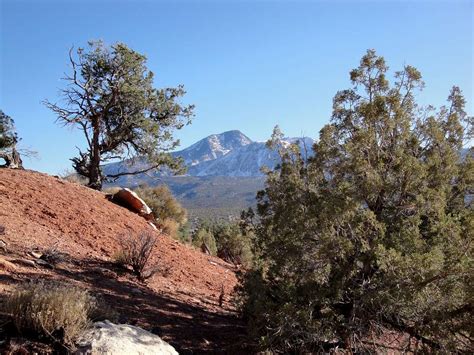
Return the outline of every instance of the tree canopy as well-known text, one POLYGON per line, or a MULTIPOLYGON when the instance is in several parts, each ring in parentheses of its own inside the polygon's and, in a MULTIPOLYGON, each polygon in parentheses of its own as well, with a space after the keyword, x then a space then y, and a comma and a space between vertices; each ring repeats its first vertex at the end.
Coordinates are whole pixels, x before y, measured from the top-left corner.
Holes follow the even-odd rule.
POLYGON ((474 251, 474 213, 472 204, 474 189, 474 150, 463 148, 472 136, 472 119, 464 111, 465 101, 459 88, 452 87, 447 104, 439 109, 417 105, 415 94, 424 86, 420 72, 408 65, 394 74, 394 83, 387 79, 388 68, 383 58, 370 49, 350 75, 353 86, 334 95, 332 121, 320 131, 320 138, 313 148, 315 155, 307 159, 296 145, 288 146, 281 144, 281 133, 276 130, 269 144, 279 150, 282 160, 280 167, 268 173, 265 190, 258 194, 257 220, 250 211, 246 216, 249 226, 255 233, 258 266, 246 275, 241 292, 242 308, 249 321, 251 331, 265 348, 283 351, 324 351, 337 347, 359 352, 376 347, 372 340, 387 330, 407 335, 430 351, 473 351, 474 251))
POLYGON ((193 115, 193 105, 183 106, 179 100, 186 94, 183 86, 158 89, 153 87, 154 74, 146 67, 146 57, 132 50, 121 42, 108 47, 101 42, 90 42, 87 49, 79 48, 74 58, 72 49, 69 56, 72 73, 64 78, 68 85, 61 91, 63 101, 61 105, 45 100, 45 105, 56 114, 58 122, 65 125, 78 127, 84 134, 86 141, 86 151, 79 150, 79 155, 72 159, 74 168, 78 174, 87 178, 90 187, 100 190, 104 181, 126 175, 141 173, 166 165, 173 171, 182 171, 182 165, 180 160, 172 157, 167 153, 178 145, 179 141, 173 138, 174 131, 189 123, 193 115), (121 171, 105 175, 100 165, 111 160, 125 158, 132 160, 142 159, 146 164, 138 164, 142 167, 132 171, 121 171))

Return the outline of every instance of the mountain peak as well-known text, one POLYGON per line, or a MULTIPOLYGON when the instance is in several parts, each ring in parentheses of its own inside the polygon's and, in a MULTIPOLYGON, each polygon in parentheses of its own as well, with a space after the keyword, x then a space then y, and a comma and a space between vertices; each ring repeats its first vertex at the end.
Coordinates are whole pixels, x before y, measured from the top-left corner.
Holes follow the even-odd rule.
POLYGON ((243 138, 251 142, 251 141, 252 140, 239 130, 231 130, 227 131, 224 131, 226 132, 212 134, 205 138, 213 137, 214 136, 219 137, 223 139, 228 138, 243 138))
POLYGON ((238 130, 232 130, 217 134, 212 134, 178 153, 184 159, 186 164, 190 166, 196 165, 205 161, 213 160, 226 155, 230 152, 252 143, 250 139, 238 130))
MULTIPOLYGON (((187 174, 191 176, 232 176, 249 177, 262 176, 261 169, 264 166, 272 168, 279 162, 279 157, 276 151, 268 148, 264 142, 254 142, 239 130, 232 130, 217 134, 212 134, 202 139, 181 151, 172 152, 173 157, 181 157, 188 169, 187 174)), ((312 147, 314 142, 311 138, 307 137, 297 138, 287 137, 282 140, 287 144, 294 143, 298 143, 302 150, 311 154, 312 147)), ((108 165, 107 169, 114 171, 117 169, 126 170, 129 168, 123 166, 124 164, 117 163, 108 165)), ((163 176, 168 174, 165 168, 160 171, 156 172, 156 176, 163 176)))
MULTIPOLYGON (((234 146, 236 145, 240 147, 249 144, 253 141, 240 131, 238 130, 232 130, 217 134, 212 134, 205 139, 210 140, 217 140, 224 144, 228 146, 230 145, 234 146)), ((235 148, 237 147, 232 147, 235 148)))

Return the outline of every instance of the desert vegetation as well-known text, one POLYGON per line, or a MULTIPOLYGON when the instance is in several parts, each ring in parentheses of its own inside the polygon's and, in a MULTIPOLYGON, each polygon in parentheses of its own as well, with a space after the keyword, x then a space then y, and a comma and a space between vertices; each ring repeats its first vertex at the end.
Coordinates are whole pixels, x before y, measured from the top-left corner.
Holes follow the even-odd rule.
POLYGON ((153 250, 157 242, 156 236, 150 232, 142 232, 137 235, 132 233, 124 234, 119 236, 120 249, 116 253, 113 260, 119 265, 123 267, 130 267, 133 273, 140 281, 144 281, 153 276, 158 270, 158 266, 150 264, 153 250))
POLYGON ((88 149, 84 152, 79 150, 79 156, 72 159, 74 169, 78 175, 87 178, 89 187, 101 190, 105 180, 115 179, 125 175, 140 174, 164 166, 175 172, 182 171, 183 167, 179 159, 174 159, 167 153, 178 145, 178 141, 173 138, 173 131, 181 128, 190 122, 193 115, 193 105, 183 106, 177 101, 186 93, 182 85, 176 88, 154 89, 153 84, 154 75, 146 66, 146 57, 132 50, 122 43, 106 46, 100 41, 91 41, 88 48, 79 48, 74 54, 72 48, 69 54, 72 73, 64 78, 67 85, 62 91, 63 105, 59 105, 48 100, 44 101, 45 105, 57 115, 58 122, 66 126, 79 127, 83 133, 88 149), (148 166, 134 171, 120 171, 104 175, 101 164, 118 158, 135 160, 146 158, 148 166))
POLYGON ((92 315, 100 313, 98 301, 87 291, 71 284, 47 281, 38 281, 21 284, 5 299, 1 307, 3 312, 10 317, 17 331, 25 335, 42 338, 62 344, 67 349, 73 349, 74 341, 90 326, 92 315))
POLYGON ((214 236, 212 232, 208 229, 204 227, 200 227, 196 229, 192 235, 192 244, 197 248, 201 249, 202 251, 211 255, 217 255, 217 250, 216 241, 214 236))
POLYGON ((350 72, 352 87, 338 92, 334 98, 332 120, 320 131, 320 139, 313 147, 315 155, 307 160, 297 145, 281 145, 282 134, 277 128, 268 144, 278 150, 282 161, 278 169, 268 172, 265 189, 258 195, 257 213, 250 211, 244 216, 255 236, 256 263, 254 269, 243 276, 240 292, 241 309, 248 321, 250 332, 263 349, 278 352, 323 352, 337 348, 359 353, 376 351, 384 346, 375 340, 392 330, 416 342, 418 350, 435 353, 468 353, 473 351, 472 319, 473 315, 473 274, 474 218, 472 206, 474 168, 473 149, 463 153, 463 146, 473 135, 472 119, 464 110, 465 101, 459 88, 453 86, 446 105, 437 110, 416 104, 416 92, 424 87, 420 72, 408 64, 395 74, 393 83, 388 80, 388 68, 384 58, 369 50, 356 69, 350 72))
MULTIPOLYGON (((374 49, 367 50, 349 76, 349 86, 336 92, 328 111, 303 108, 311 92, 306 76, 324 77, 334 55, 345 65, 335 40, 321 60, 302 64, 300 53, 310 53, 308 29, 315 19, 299 17, 289 11, 298 20, 281 28, 264 27, 266 37, 276 32, 277 49, 251 29, 260 22, 257 11, 246 17, 239 29, 227 28, 229 16, 219 18, 217 30, 195 20, 202 11, 185 11, 181 22, 163 16, 152 24, 161 30, 166 23, 178 40, 169 42, 167 33, 159 32, 160 48, 191 80, 187 88, 205 88, 208 92, 193 92, 191 97, 203 100, 202 115, 213 119, 195 128, 201 134, 234 120, 239 126, 220 134, 212 134, 179 151, 179 131, 194 120, 195 106, 186 103, 186 88, 173 81, 173 67, 157 81, 152 69, 162 58, 147 62, 147 57, 121 42, 107 44, 99 40, 62 54, 69 68, 57 97, 49 91, 42 103, 51 115, 50 122, 78 131, 77 155, 71 158, 72 169, 56 176, 62 158, 61 145, 43 148, 53 163, 42 169, 45 173, 23 169, 23 151, 17 128, 30 126, 18 113, 37 117, 18 103, 29 95, 23 77, 32 77, 29 65, 18 66, 26 72, 9 81, 20 95, 11 100, 13 118, 0 110, 0 339, 0 353, 14 343, 11 338, 42 343, 50 352, 73 353, 78 339, 105 317, 117 323, 106 326, 129 329, 181 353, 342 354, 401 353, 420 354, 474 354, 474 121, 460 86, 446 90, 447 101, 441 106, 428 105, 419 94, 426 87, 420 70, 406 63, 394 71, 374 49), (319 131, 319 138, 285 136, 278 125, 266 144, 263 125, 271 115, 292 115, 281 123, 291 125, 331 110, 330 120, 309 126, 319 131), (251 139, 240 132, 242 112, 252 117, 244 122, 264 136, 251 139), (206 34, 226 34, 212 42, 200 42, 203 28, 206 34), (244 47, 248 43, 258 44, 260 52, 244 47), (220 61, 230 54, 231 63, 220 61), (179 28, 191 22, 193 28, 179 28), (273 105, 286 98, 283 106, 273 105)), ((34 123, 30 137, 42 145, 50 139, 69 144, 67 139, 34 123)), ((402 42, 419 45, 406 36, 398 40, 391 34, 382 44, 392 49, 402 42)), ((285 3, 261 18, 276 20, 285 3)), ((316 90, 314 106, 328 90, 323 85, 316 90)), ((337 17, 344 18, 348 4, 338 4, 337 17)), ((144 17, 153 4, 132 11, 144 17)), ((233 3, 234 13, 251 13, 233 3)), ((331 33, 336 39, 347 20, 331 33)), ((104 23, 117 16, 100 14, 104 23)), ((328 70, 327 78, 337 83, 336 75, 328 70)), ((386 7, 376 15, 385 20, 386 7)), ((330 11, 325 3, 318 16, 330 11)), ((131 337, 131 349, 141 342, 131 337)), ((147 40, 136 41, 138 46, 146 46, 147 40)), ((5 4, 16 10, 24 5, 5 4)), ((350 45, 361 46, 353 36, 350 45)), ((457 46, 446 57, 459 53, 457 46)), ((182 140, 194 139, 185 132, 182 140)), ((31 57, 21 48, 21 57, 31 57)), ((43 57, 39 63, 56 60, 43 57)), ((399 64, 406 58, 393 58, 399 64)))
POLYGON ((134 190, 146 203, 152 210, 155 217, 162 228, 163 232, 184 243, 193 245, 198 249, 211 255, 217 256, 228 262, 238 265, 250 266, 252 258, 251 236, 243 233, 241 227, 237 222, 231 223, 213 219, 199 220, 191 230, 190 226, 187 219, 187 212, 172 194, 170 190, 164 185, 154 187, 150 187, 143 185, 134 190))
POLYGON ((251 266, 253 262, 253 232, 235 222, 224 222, 217 220, 200 220, 191 235, 191 243, 196 247, 212 255, 215 255, 224 260, 235 265, 243 266, 247 268, 251 266))
POLYGON ((154 187, 150 187, 145 185, 142 185, 134 190, 152 210, 154 216, 162 228, 163 232, 176 239, 182 239, 184 236, 186 226, 188 221, 187 218, 187 212, 172 194, 168 187, 164 185, 159 185, 154 187))

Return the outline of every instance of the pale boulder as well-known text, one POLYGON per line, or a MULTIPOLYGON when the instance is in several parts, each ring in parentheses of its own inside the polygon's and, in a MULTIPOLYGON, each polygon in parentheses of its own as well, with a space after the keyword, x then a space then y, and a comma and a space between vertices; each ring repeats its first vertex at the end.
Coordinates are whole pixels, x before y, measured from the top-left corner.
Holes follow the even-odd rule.
POLYGON ((154 354, 171 355, 177 355, 178 353, 173 347, 164 341, 158 336, 140 328, 131 325, 123 324, 115 324, 107 321, 94 323, 93 328, 85 332, 77 342, 78 348, 75 355, 150 355, 154 354))

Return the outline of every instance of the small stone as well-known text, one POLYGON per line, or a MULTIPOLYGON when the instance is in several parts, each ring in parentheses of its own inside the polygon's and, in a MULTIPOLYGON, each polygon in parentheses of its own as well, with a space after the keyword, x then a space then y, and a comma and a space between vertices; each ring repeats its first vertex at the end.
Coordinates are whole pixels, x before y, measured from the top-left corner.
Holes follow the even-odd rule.
POLYGON ((30 255, 38 259, 39 259, 44 255, 41 253, 36 251, 32 251, 31 250, 30 255))
POLYGON ((33 267, 36 268, 37 266, 35 262, 31 260, 25 259, 17 259, 12 261, 16 264, 17 264, 29 267, 33 267))
POLYGON ((38 259, 34 262, 36 262, 36 264, 52 269, 55 268, 51 264, 42 259, 38 259))
POLYGON ((103 275, 110 278, 115 278, 117 277, 116 273, 108 269, 100 267, 96 267, 98 268, 93 269, 93 271, 103 275))
POLYGON ((7 243, 5 241, 1 240, 0 241, 0 249, 4 251, 6 254, 7 252, 7 243))

